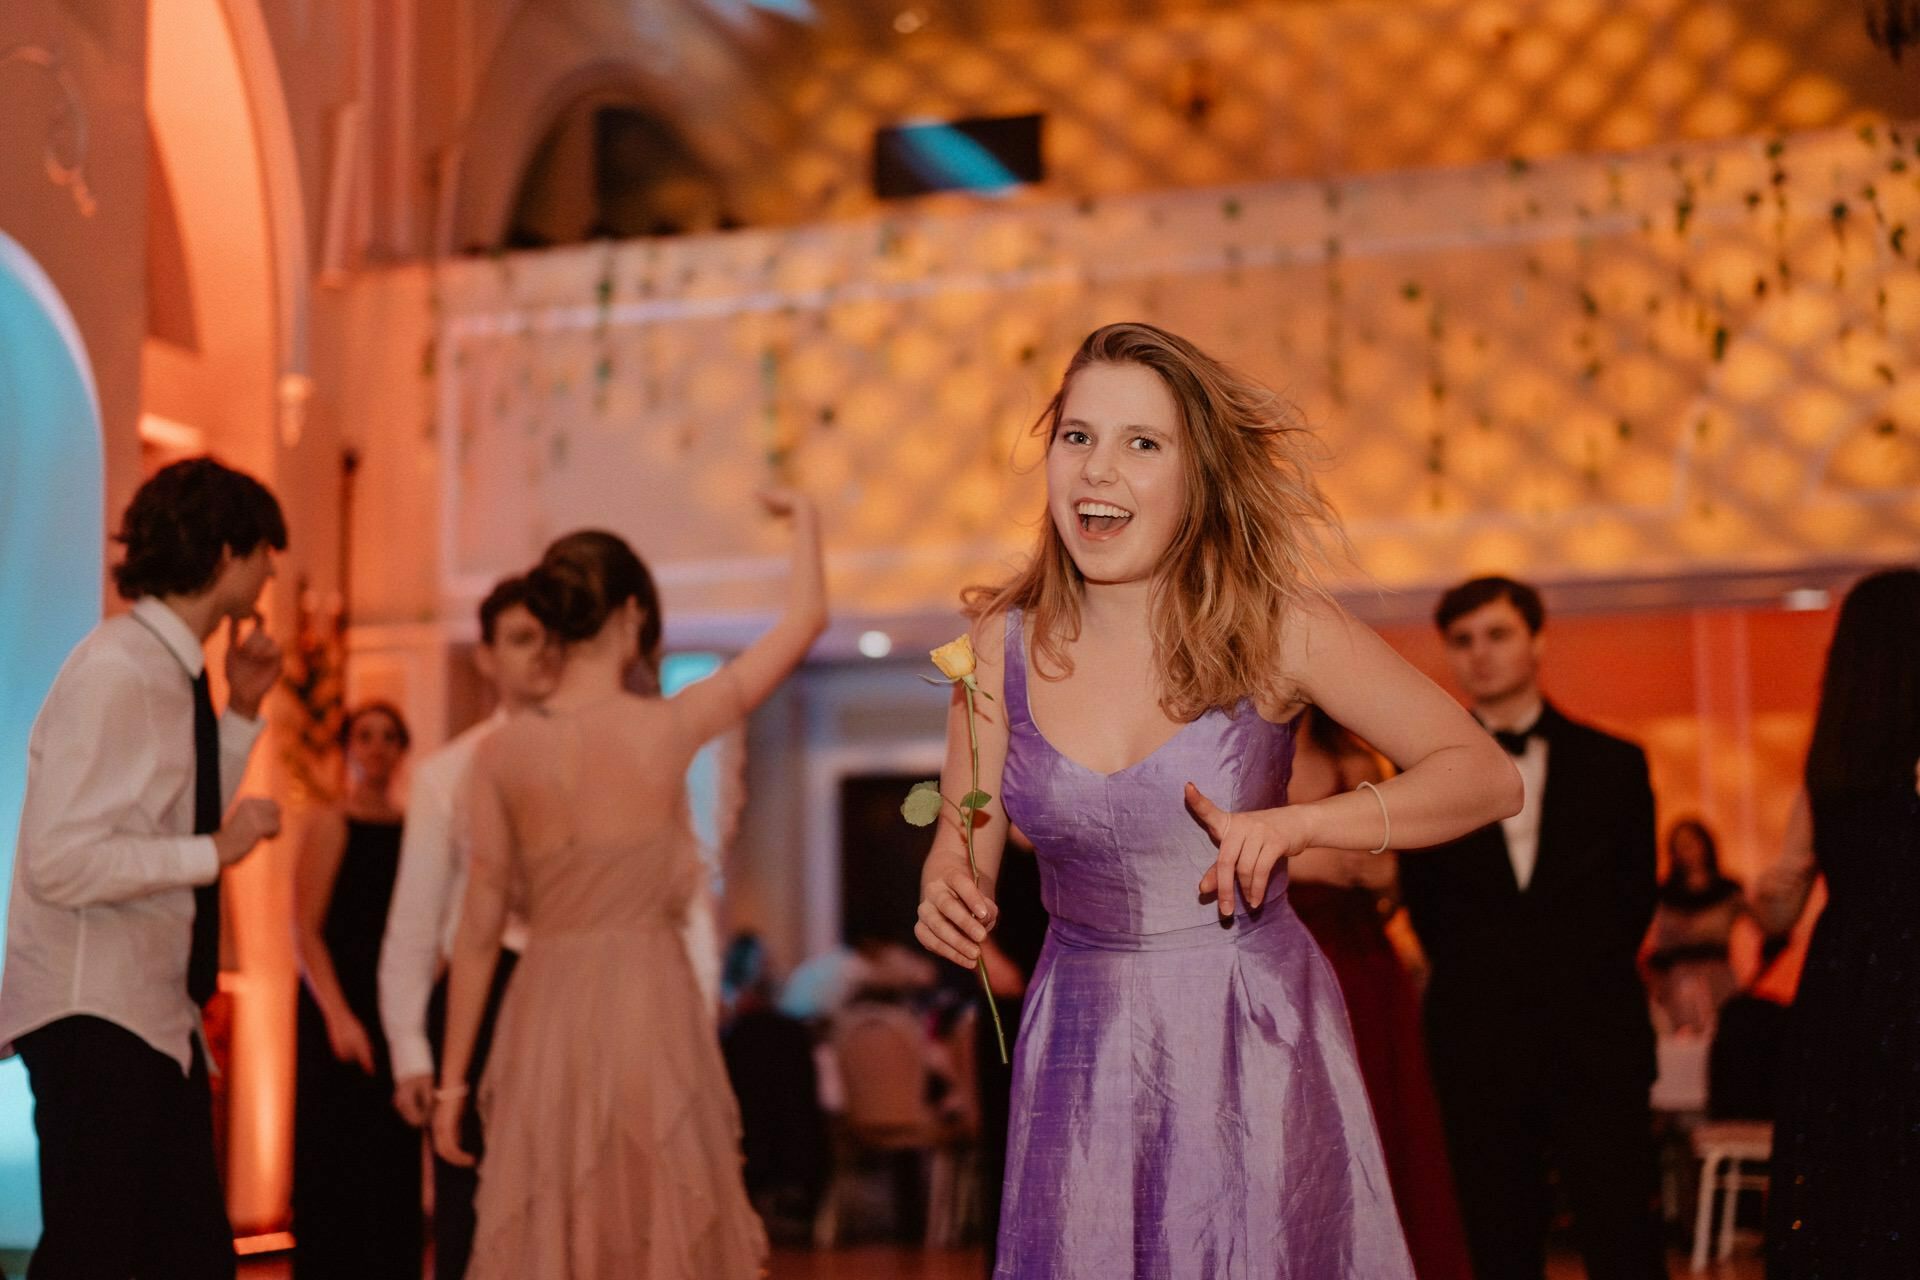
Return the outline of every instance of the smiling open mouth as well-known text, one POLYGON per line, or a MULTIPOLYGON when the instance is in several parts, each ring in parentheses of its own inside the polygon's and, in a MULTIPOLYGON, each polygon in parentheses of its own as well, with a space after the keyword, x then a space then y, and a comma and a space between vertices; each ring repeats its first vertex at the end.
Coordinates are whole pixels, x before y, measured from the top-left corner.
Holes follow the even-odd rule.
POLYGON ((1076 503, 1076 514, 1082 531, 1092 536, 1102 536, 1116 532, 1125 526, 1132 518, 1132 513, 1109 503, 1088 500, 1076 503))

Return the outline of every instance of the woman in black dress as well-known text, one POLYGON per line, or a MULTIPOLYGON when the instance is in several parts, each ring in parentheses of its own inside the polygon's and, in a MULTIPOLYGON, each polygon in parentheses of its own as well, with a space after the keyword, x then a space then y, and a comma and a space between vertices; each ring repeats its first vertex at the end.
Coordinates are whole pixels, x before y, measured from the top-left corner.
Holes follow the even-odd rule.
POLYGON ((1770 1279, 1860 1280, 1920 1276, 1920 777, 1920 571, 1878 573, 1857 584, 1842 607, 1829 653, 1806 775, 1806 793, 1780 864, 1765 875, 1755 903, 1756 914, 1772 935, 1792 927, 1816 872, 1826 876, 1829 897, 1814 932, 1791 1017, 1780 1075, 1767 1229, 1767 1273, 1770 1279))
POLYGON ((396 707, 375 701, 350 711, 342 732, 349 786, 341 804, 316 816, 301 850, 295 888, 296 943, 304 978, 299 1000, 293 1201, 296 1280, 419 1280, 422 1257, 421 1137, 392 1107, 394 1084, 378 1011, 376 971, 398 860, 403 815, 392 799, 392 783, 409 744, 408 728, 396 707))

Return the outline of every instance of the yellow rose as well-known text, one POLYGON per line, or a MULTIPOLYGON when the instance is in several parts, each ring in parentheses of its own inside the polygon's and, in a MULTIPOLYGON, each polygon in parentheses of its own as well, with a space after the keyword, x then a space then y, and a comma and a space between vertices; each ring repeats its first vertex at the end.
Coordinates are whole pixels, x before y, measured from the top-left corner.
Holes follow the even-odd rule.
POLYGON ((965 680, 975 673, 976 659, 969 635, 964 634, 956 639, 932 651, 930 656, 935 666, 950 680, 965 680))

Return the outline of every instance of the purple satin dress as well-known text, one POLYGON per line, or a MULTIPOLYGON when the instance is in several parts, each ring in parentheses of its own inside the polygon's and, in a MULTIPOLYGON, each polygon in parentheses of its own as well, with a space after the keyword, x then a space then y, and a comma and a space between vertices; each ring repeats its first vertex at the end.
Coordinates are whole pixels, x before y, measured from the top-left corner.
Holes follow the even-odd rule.
POLYGON ((1184 808, 1182 786, 1190 780, 1217 803, 1236 810, 1284 805, 1292 762, 1293 728, 1266 722, 1245 702, 1233 716, 1215 710, 1186 725, 1148 759, 1112 774, 1095 773, 1056 752, 1031 720, 1021 617, 1008 619, 1005 694, 1011 740, 1002 788, 1007 813, 1036 845, 1051 928, 1026 999, 1014 1063, 1012 1117, 996 1280, 1414 1280, 1336 977, 1285 897, 1281 869, 1264 908, 1226 924, 1196 890, 1215 848, 1184 808))

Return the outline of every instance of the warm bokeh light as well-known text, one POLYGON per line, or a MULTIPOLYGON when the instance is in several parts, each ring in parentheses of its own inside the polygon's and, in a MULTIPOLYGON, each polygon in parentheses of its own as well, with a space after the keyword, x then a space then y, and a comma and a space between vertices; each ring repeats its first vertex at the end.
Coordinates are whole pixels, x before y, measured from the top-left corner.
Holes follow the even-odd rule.
MULTIPOLYGON (((1855 553, 1854 536, 1907 510, 1878 507, 1851 520, 1798 518, 1808 494, 1839 505, 1878 469, 1909 470, 1912 403, 1878 333, 1920 321, 1920 293, 1898 286, 1906 264, 1875 242, 1878 226, 1920 210, 1913 186, 1886 180, 1898 157, 1886 132, 1801 134, 1783 141, 1785 221, 1772 203, 1768 142, 1759 139, 1612 158, 1347 181, 1338 200, 1292 185, 906 217, 784 235, 577 251, 448 270, 443 305, 460 357, 454 379, 466 468, 443 492, 461 518, 451 594, 562 521, 614 521, 677 573, 677 604, 703 610, 702 563, 768 549, 764 528, 740 516, 741 498, 776 461, 849 502, 834 530, 842 554, 908 546, 948 554, 1032 511, 1038 477, 1010 472, 1007 455, 1083 332, 1109 319, 1152 318, 1288 391, 1329 448, 1328 488, 1348 520, 1366 572, 1397 585, 1437 581, 1498 524, 1510 569, 1547 578, 1712 563, 1755 566, 1855 553), (678 504, 635 509, 600 440, 643 451, 678 504), (1878 206, 1837 234, 1831 208, 1879 178, 1878 206), (763 279, 818 280, 817 292, 780 301, 763 279), (602 308, 567 298, 603 275, 613 283, 602 308)), ((884 558, 844 572, 853 609, 916 594, 884 558)), ((924 608, 946 608, 953 584, 917 565, 924 608)))

